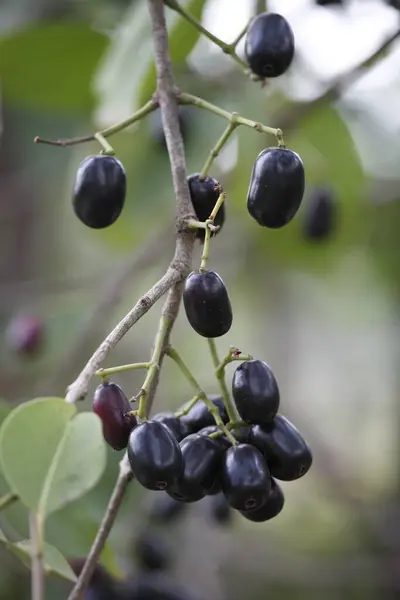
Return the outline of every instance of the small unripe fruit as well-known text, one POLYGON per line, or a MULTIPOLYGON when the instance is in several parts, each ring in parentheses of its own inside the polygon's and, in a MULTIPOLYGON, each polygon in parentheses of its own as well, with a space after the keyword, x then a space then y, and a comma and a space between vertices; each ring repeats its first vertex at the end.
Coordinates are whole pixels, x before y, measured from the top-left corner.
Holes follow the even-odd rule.
POLYGON ((124 168, 120 161, 113 156, 101 155, 94 155, 84 159, 78 169, 75 181, 73 195, 73 205, 75 213, 82 222, 89 227, 96 229, 101 229, 109 226, 115 222, 121 213, 125 202, 126 190, 126 176, 124 168))
POLYGON ((109 445, 116 450, 122 450, 126 448, 128 443, 129 437, 132 430, 137 424, 135 416, 130 414, 132 407, 128 399, 121 388, 116 383, 102 383, 96 388, 93 399, 92 407, 93 411, 99 416, 102 422, 103 434, 104 438, 109 445))
POLYGON ((246 34, 245 47, 245 54, 247 62, 251 70, 257 75, 264 78, 272 78, 280 76, 288 69, 292 62, 295 50, 295 43, 293 31, 288 22, 282 15, 274 13, 262 13, 255 18, 251 23, 246 34))
POLYGON ((42 320, 37 317, 30 315, 21 315, 15 317, 11 322, 6 333, 9 343, 13 350, 22 356, 28 356, 32 357, 38 354, 43 347, 44 339, 44 324, 42 320))

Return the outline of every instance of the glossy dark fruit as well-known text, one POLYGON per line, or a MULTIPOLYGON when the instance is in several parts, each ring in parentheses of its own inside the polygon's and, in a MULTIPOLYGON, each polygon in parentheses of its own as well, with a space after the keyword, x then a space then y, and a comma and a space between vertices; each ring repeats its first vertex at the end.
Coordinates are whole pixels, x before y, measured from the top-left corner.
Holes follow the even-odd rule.
POLYGON ((316 0, 316 4, 320 6, 339 5, 343 5, 343 0, 316 0))
POLYGON ((232 509, 227 500, 224 494, 222 492, 209 497, 209 503, 210 513, 212 520, 219 524, 229 524, 232 520, 232 509))
POLYGON ((238 412, 243 420, 249 423, 260 424, 271 422, 279 409, 280 397, 278 386, 276 380, 272 371, 268 364, 262 361, 253 359, 242 363, 234 372, 232 383, 232 392, 238 412))
POLYGON ((183 515, 186 509, 186 505, 177 501, 165 492, 158 492, 155 496, 147 511, 147 515, 150 522, 161 525, 165 525, 173 522, 183 515))
POLYGON ((272 78, 280 76, 287 71, 293 60, 295 49, 295 41, 292 29, 288 22, 282 15, 274 13, 262 13, 255 18, 251 23, 247 32, 245 43, 245 52, 246 60, 251 70, 257 75, 264 78, 272 78))
POLYGON ((152 532, 142 532, 134 541, 134 546, 133 548, 138 568, 142 571, 150 572, 167 570, 171 563, 171 552, 164 539, 152 532))
POLYGON ((128 579, 125 583, 125 593, 120 600, 200 600, 200 596, 195 595, 190 591, 185 588, 180 586, 175 583, 173 578, 162 573, 156 573, 142 573, 138 576, 134 576, 128 579))
POLYGON ((298 479, 306 474, 309 470, 312 464, 312 454, 308 445, 300 433, 292 423, 285 417, 281 415, 277 415, 272 424, 266 426, 262 426, 257 425, 253 427, 252 438, 252 442, 262 453, 268 463, 272 476, 284 481, 292 481, 298 479))
MULTIPOLYGON (((161 113, 159 109, 158 109, 150 114, 149 123, 149 132, 152 139, 160 149, 165 151, 167 147, 162 122, 161 113)), ((189 132, 191 107, 185 106, 180 106, 178 109, 178 118, 182 137, 185 140, 189 132)))
POLYGON ((160 422, 165 424, 170 430, 179 443, 184 436, 185 438, 186 429, 179 418, 175 416, 175 414, 171 412, 162 412, 164 413, 159 413, 153 416, 152 420, 160 422))
MULTIPOLYGON (((197 402, 190 410, 187 414, 181 417, 181 422, 186 426, 190 433, 194 433, 206 427, 215 425, 215 420, 213 416, 209 411, 203 400, 198 400, 197 402)), ((222 397, 218 395, 207 395, 208 399, 218 408, 222 421, 226 424, 229 420, 222 397)), ((185 405, 181 408, 184 409, 185 405)))
POLYGON ((225 453, 222 465, 221 473, 222 489, 230 505, 237 510, 251 510, 256 509, 263 505, 267 498, 271 488, 270 473, 266 462, 260 451, 255 447, 249 444, 239 444, 232 447, 225 453))
POLYGON ((183 295, 184 306, 187 318, 193 329, 200 335, 207 338, 216 338, 224 335, 230 330, 233 319, 232 309, 230 299, 227 290, 223 281, 219 275, 213 271, 207 271, 203 273, 193 271, 186 279, 183 295))
POLYGON ((132 410, 132 406, 122 389, 115 383, 110 382, 101 384, 96 388, 93 399, 92 406, 92 410, 101 418, 104 439, 112 448, 119 451, 126 448, 132 430, 137 424, 136 417, 127 413, 132 410))
MULTIPOLYGON (((118 582, 100 565, 96 565, 94 572, 90 579, 89 584, 83 597, 83 600, 122 600, 123 596, 123 591, 119 582, 118 582)), ((82 570, 86 560, 85 558, 74 558, 69 561, 71 567, 76 576, 79 576, 82 570)))
MULTIPOLYGON (((245 425, 231 430, 232 434, 239 443, 251 443, 252 427, 249 425, 245 425)), ((211 425, 200 430, 199 429, 199 433, 203 435, 209 435, 216 432, 220 431, 220 428, 216 425, 211 425)), ((220 443, 226 448, 228 448, 232 445, 231 442, 225 434, 223 434, 214 439, 220 443)))
POLYGON ((131 432, 128 444, 128 457, 132 471, 137 480, 143 487, 153 490, 163 490, 174 483, 180 478, 183 467, 182 453, 178 443, 168 427, 162 423, 150 420, 141 424, 131 432))
POLYGON ((6 335, 10 346, 14 351, 22 356, 31 357, 38 355, 43 348, 44 342, 44 336, 45 330, 43 321, 38 317, 31 315, 20 315, 13 318, 10 323, 7 330, 6 335))
POLYGON ((303 225, 303 234, 306 239, 310 241, 323 241, 331 237, 334 232, 336 227, 337 207, 336 199, 331 190, 327 189, 316 189, 309 199, 305 207, 305 213, 303 225))
POLYGON ((168 487, 167 491, 174 499, 184 502, 195 502, 206 496, 208 492, 212 487, 218 475, 224 451, 222 447, 215 441, 208 437, 195 433, 190 435, 180 443, 183 459, 183 472, 179 480, 173 485, 168 487))
POLYGON ((240 514, 250 521, 258 523, 266 521, 276 517, 282 510, 284 505, 284 495, 282 490, 278 483, 271 477, 271 491, 265 503, 258 509, 251 511, 240 511, 240 514))
MULTIPOLYGON (((214 178, 207 176, 203 177, 197 173, 189 176, 187 180, 189 187, 191 199, 196 216, 199 221, 203 222, 209 219, 211 213, 220 195, 220 184, 214 178)), ((219 209, 217 215, 214 220, 214 225, 222 228, 225 220, 225 201, 219 209)), ((196 233, 196 237, 201 240, 205 240, 205 230, 201 229, 197 229, 196 233)), ((210 234, 214 237, 220 230, 215 233, 210 234)))
POLYGON ((96 229, 101 229, 112 225, 120 215, 124 206, 126 193, 126 176, 124 168, 121 162, 113 156, 101 155, 94 155, 84 159, 78 169, 74 185, 73 196, 73 207, 76 215, 87 226, 96 229))
MULTIPOLYGON (((210 425, 198 431, 199 435, 208 435, 208 436, 215 433, 220 433, 220 429, 219 426, 215 425, 210 425)), ((213 438, 216 442, 220 444, 222 448, 227 449, 231 446, 231 443, 226 436, 222 434, 217 437, 213 438)))
POLYGON ((262 151, 258 156, 252 170, 247 198, 247 206, 249 214, 262 226, 275 229, 283 227, 293 219, 299 208, 304 194, 305 184, 305 175, 303 163, 299 155, 287 148, 270 147, 262 151))

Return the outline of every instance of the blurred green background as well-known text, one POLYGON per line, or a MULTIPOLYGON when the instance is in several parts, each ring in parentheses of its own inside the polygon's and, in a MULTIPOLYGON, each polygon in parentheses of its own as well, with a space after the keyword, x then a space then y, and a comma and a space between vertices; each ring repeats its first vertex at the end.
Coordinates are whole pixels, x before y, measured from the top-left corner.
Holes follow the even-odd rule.
MULTIPOLYGON (((222 355, 231 344, 271 364, 281 388, 281 409, 304 434, 314 453, 314 466, 304 479, 283 485, 287 504, 277 519, 258 526, 238 517, 228 529, 209 521, 206 500, 194 505, 181 523, 159 533, 168 540, 176 557, 170 576, 209 600, 310 599, 400 598, 400 413, 399 348, 400 270, 398 257, 400 218, 399 67, 400 49, 397 41, 365 77, 344 89, 338 100, 331 101, 326 93, 339 77, 375 51, 398 26, 399 14, 380 0, 351 1, 343 10, 322 8, 307 0, 276 0, 267 7, 286 16, 294 29, 299 52, 288 74, 262 88, 245 77, 231 60, 198 36, 194 29, 168 10, 172 58, 179 87, 225 108, 284 131, 286 144, 302 156, 307 176, 307 193, 297 217, 283 230, 262 229, 247 215, 246 197, 252 165, 258 153, 275 140, 240 127, 210 171, 227 190, 227 223, 212 244, 211 264, 228 286, 235 319, 229 334, 217 343, 222 355), (308 199, 316 185, 331 185, 338 203, 338 227, 331 239, 317 244, 304 239, 302 227, 308 199)), ((167 152, 154 136, 155 115, 110 139, 128 177, 128 198, 121 218, 107 230, 90 230, 78 221, 72 211, 71 191, 77 166, 86 155, 98 152, 96 143, 63 148, 32 144, 36 135, 52 139, 85 135, 124 118, 147 101, 155 88, 150 27, 145 0, 1 0, 0 5, 0 90, 1 98, 0 195, 0 421, 14 405, 40 395, 62 396, 100 341, 163 272, 173 252, 174 239, 161 238, 131 275, 129 267, 138 251, 173 218, 174 202, 167 152), (21 358, 10 346, 6 331, 17 315, 35 315, 44 321, 43 350, 32 358, 21 358), (119 285, 118 298, 106 303, 113 286, 119 285)), ((122 454, 109 451, 107 472, 91 493, 49 518, 47 540, 69 557, 86 555, 112 490, 122 454)), ((118 578, 137 571, 131 548, 135 533, 143 526, 149 495, 132 484, 101 561, 118 578)), ((266 9, 266 3, 237 0, 234 13, 228 0, 191 0, 183 3, 214 33, 229 42, 252 14, 266 9)), ((188 173, 197 172, 226 125, 220 118, 194 108, 187 113, 185 136, 188 173)), ((206 343, 189 328, 181 311, 172 338, 209 394, 217 392, 206 343)), ((148 360, 159 315, 160 302, 118 345, 105 366, 148 360)), ((0 547, 0 600, 30 598, 29 571, 0 547)), ((173 365, 165 361, 154 410, 175 409, 192 393, 173 365)), ((28 534, 26 511, 15 505, 0 514, 0 527, 14 540, 28 534)), ((47 599, 65 599, 71 586, 54 578, 47 581, 47 599)), ((114 377, 131 397, 141 386, 141 374, 133 373, 114 377)), ((90 410, 90 394, 80 409, 90 410)), ((8 490, 0 478, 0 495, 8 490)))

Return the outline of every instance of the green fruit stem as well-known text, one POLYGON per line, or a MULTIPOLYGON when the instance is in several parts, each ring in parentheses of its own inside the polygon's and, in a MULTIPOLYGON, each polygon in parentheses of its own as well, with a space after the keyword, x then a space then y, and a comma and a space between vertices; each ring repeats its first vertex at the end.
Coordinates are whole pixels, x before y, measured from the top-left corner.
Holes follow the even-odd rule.
POLYGON ((183 409, 174 413, 177 418, 180 418, 188 414, 190 411, 200 399, 200 395, 196 395, 187 403, 186 408, 183 409))
POLYGON ((236 53, 236 47, 240 40, 245 34, 247 30, 247 25, 245 31, 240 35, 238 42, 236 37, 234 42, 230 44, 224 42, 209 31, 203 25, 175 0, 168 0, 164 3, 170 8, 179 14, 192 25, 202 34, 220 48, 226 54, 230 55, 243 69, 248 70, 248 66, 236 53))
POLYGON ((223 191, 219 196, 217 201, 211 213, 209 219, 205 223, 205 236, 204 243, 199 271, 202 273, 206 271, 209 255, 210 250, 211 230, 210 225, 212 225, 216 217, 219 210, 226 198, 226 195, 223 191))
POLYGON ((234 121, 228 124, 228 125, 214 147, 211 151, 201 171, 201 176, 205 177, 207 175, 210 168, 213 162, 218 156, 223 147, 227 142, 229 138, 238 125, 239 124, 234 121))
POLYGON ((148 114, 158 108, 159 104, 155 99, 152 99, 132 115, 120 122, 96 133, 92 135, 61 140, 49 140, 38 137, 33 138, 35 143, 39 143, 64 147, 70 146, 97 140, 103 146, 104 153, 109 154, 115 154, 111 146, 106 142, 106 138, 125 129, 136 122, 138 122, 148 114))
MULTIPOLYGON (((174 348, 170 347, 166 350, 166 355, 170 357, 177 365, 190 384, 196 392, 197 398, 203 400, 216 423, 234 446, 237 442, 237 441, 223 422, 218 409, 208 397, 202 389, 192 373, 177 351, 174 348)), ((228 415, 230 419, 229 412, 228 415)))
MULTIPOLYGON (((212 338, 208 338, 208 343, 213 363, 214 364, 216 377, 220 388, 224 403, 229 419, 230 423, 235 423, 238 421, 238 417, 236 409, 234 404, 231 399, 227 386, 225 378, 225 367, 227 363, 224 362, 225 360, 221 363, 219 359, 215 341, 216 340, 212 338)), ((233 354, 230 352, 230 356, 233 354)))
POLYGON ((149 369, 152 363, 148 362, 141 362, 139 363, 135 363, 113 367, 108 368, 104 368, 98 369, 95 373, 95 375, 104 378, 112 374, 125 372, 133 370, 149 369))
POLYGON ((161 359, 163 354, 165 342, 167 336, 171 325, 171 320, 167 315, 162 315, 160 319, 158 331, 155 340, 154 347, 146 378, 138 395, 139 401, 139 405, 137 413, 138 417, 144 421, 147 417, 147 397, 148 397, 151 385, 160 368, 161 359))
POLYGON ((1 511, 7 508, 17 501, 19 500, 19 498, 17 494, 11 492, 4 495, 0 498, 0 511, 1 511))
POLYGON ((226 119, 231 123, 235 123, 237 125, 241 125, 249 127, 261 133, 272 135, 276 137, 280 146, 284 145, 283 137, 283 133, 281 129, 272 128, 264 125, 263 124, 241 116, 240 114, 234 112, 232 113, 199 97, 186 93, 181 93, 179 96, 179 100, 181 104, 186 104, 193 105, 211 112, 226 119))

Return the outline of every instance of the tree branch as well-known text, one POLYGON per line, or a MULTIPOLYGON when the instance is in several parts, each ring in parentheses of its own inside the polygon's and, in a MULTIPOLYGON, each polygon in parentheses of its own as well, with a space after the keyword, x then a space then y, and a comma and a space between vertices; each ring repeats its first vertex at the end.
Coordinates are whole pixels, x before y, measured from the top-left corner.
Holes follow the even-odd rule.
POLYGON ((77 582, 67 600, 79 600, 81 599, 91 579, 104 546, 113 526, 127 488, 129 483, 133 477, 126 454, 121 461, 119 475, 108 505, 95 539, 88 556, 78 578, 77 582))

